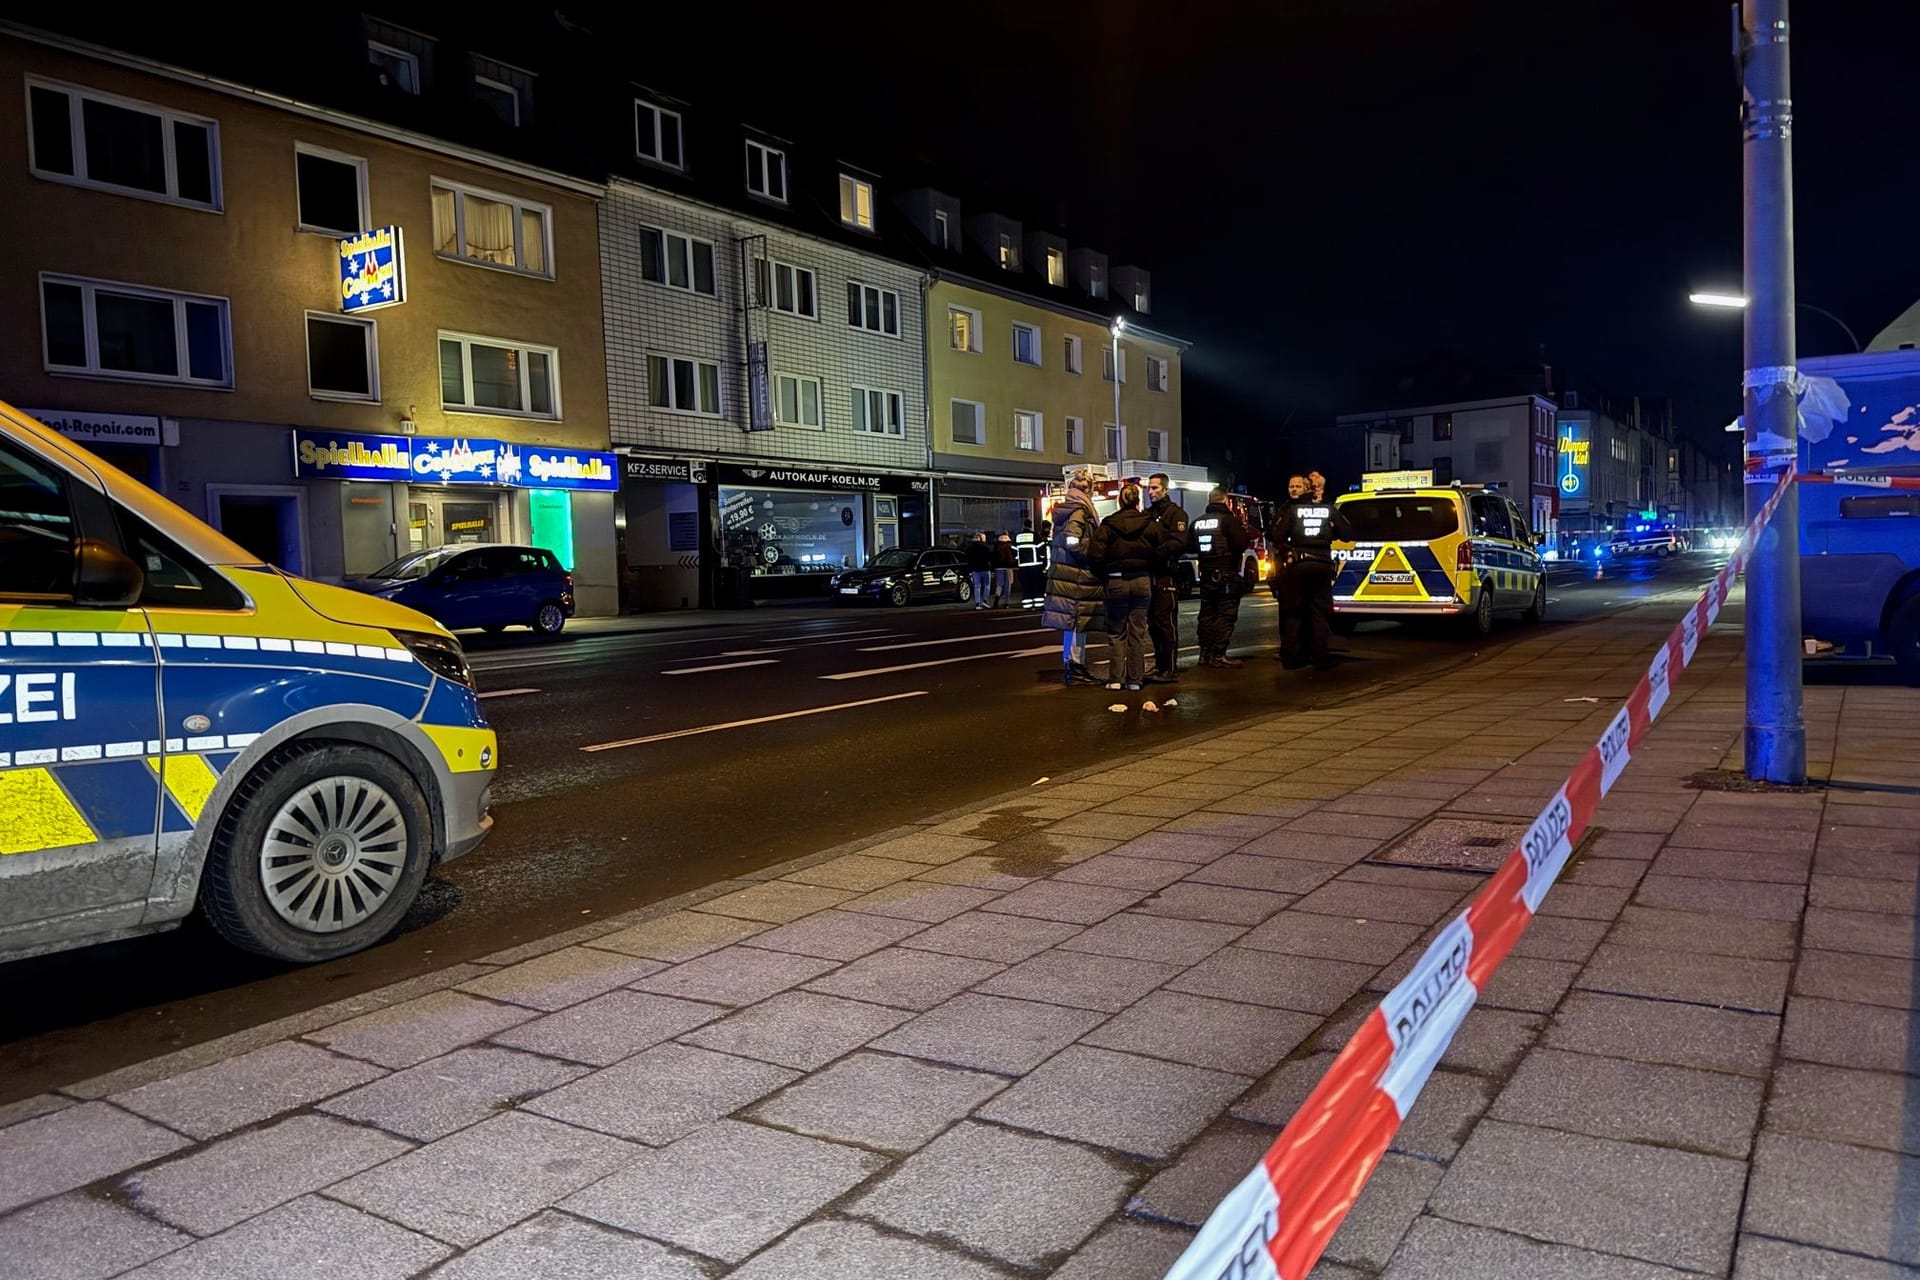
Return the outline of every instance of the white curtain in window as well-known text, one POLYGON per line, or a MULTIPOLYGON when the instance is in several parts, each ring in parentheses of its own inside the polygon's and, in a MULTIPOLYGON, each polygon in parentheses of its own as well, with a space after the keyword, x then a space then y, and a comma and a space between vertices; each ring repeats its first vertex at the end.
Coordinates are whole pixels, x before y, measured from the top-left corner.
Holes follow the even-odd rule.
POLYGON ((445 255, 458 256, 460 251, 458 240, 456 217, 456 194, 451 190, 437 187, 432 190, 433 228, 435 252, 445 255))
POLYGON ((525 260, 518 264, 525 270, 544 273, 547 269, 545 253, 544 215, 540 211, 523 209, 521 213, 522 249, 525 260))
POLYGON ((514 208, 510 205, 470 195, 465 197, 465 231, 467 256, 484 262, 509 266, 516 265, 514 208))

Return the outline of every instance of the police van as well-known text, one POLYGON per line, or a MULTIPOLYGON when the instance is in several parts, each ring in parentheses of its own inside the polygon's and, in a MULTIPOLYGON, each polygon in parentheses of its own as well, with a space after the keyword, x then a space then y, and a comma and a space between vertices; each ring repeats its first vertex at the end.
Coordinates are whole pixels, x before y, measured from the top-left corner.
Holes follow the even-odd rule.
POLYGON ((1339 568, 1333 591, 1334 620, 1345 631, 1364 618, 1458 618, 1473 635, 1489 634, 1497 614, 1514 612, 1530 623, 1543 620, 1546 610, 1546 571, 1536 540, 1519 509, 1500 492, 1476 484, 1433 485, 1431 472, 1396 472, 1364 475, 1360 492, 1341 495, 1335 500, 1353 540, 1334 542, 1333 553, 1339 568))
POLYGON ((196 908, 227 941, 250 952, 301 963, 330 959, 379 942, 399 924, 433 864, 468 852, 489 832, 488 789, 497 765, 497 742, 482 713, 460 644, 427 616, 372 596, 289 577, 30 416, 0 402, 0 960, 175 927, 196 908))

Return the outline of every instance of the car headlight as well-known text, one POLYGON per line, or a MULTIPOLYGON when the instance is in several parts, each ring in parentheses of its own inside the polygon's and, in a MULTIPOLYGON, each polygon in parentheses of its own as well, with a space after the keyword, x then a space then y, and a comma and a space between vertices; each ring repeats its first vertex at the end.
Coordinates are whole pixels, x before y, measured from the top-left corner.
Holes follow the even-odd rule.
POLYGON ((430 671, 442 678, 470 689, 475 687, 473 674, 458 641, 450 637, 428 633, 397 631, 393 635, 430 671))

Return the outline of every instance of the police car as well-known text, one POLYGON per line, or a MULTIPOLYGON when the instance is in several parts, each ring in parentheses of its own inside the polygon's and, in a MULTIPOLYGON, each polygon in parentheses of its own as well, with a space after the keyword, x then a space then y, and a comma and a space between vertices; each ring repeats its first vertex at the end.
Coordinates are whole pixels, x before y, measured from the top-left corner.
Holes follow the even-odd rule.
POLYGON ((288 577, 132 479, 12 407, 0 403, 0 960, 174 927, 196 907, 227 941, 254 953, 303 963, 333 958, 379 942, 400 923, 432 864, 467 852, 485 837, 497 749, 458 641, 425 615, 363 594, 288 577))
POLYGON ((1430 472, 1368 474, 1360 492, 1340 495, 1335 501, 1354 540, 1334 543, 1333 553, 1340 567, 1333 590, 1334 617, 1344 630, 1365 618, 1451 617, 1461 619, 1473 635, 1489 634, 1498 613, 1516 613, 1530 623, 1543 620, 1546 610, 1546 567, 1523 515, 1502 493, 1477 485, 1434 486, 1430 472))

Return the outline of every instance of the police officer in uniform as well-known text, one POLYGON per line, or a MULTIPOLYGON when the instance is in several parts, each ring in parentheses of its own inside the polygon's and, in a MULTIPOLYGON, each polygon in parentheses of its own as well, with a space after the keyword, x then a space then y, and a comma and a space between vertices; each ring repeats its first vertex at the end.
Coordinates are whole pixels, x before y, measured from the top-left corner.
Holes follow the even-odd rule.
POLYGON ((1314 500, 1303 477, 1292 477, 1289 482, 1290 502, 1281 509, 1277 532, 1287 560, 1282 574, 1280 607, 1282 618, 1281 661, 1291 670, 1311 663, 1322 671, 1332 665, 1330 642, 1332 611, 1332 585, 1337 574, 1330 543, 1345 535, 1345 520, 1332 503, 1314 500))
POLYGON ((1247 588, 1244 562, 1251 540, 1246 526, 1228 504, 1226 491, 1217 485, 1211 492, 1205 513, 1190 525, 1190 535, 1199 560, 1201 602, 1198 621, 1199 665, 1217 668, 1236 667, 1244 664, 1228 655, 1242 595, 1247 588))
POLYGON ((1179 589, 1177 576, 1180 560, 1189 548, 1189 522, 1184 509, 1170 497, 1170 479, 1162 472, 1149 477, 1148 494, 1151 504, 1146 514, 1163 530, 1164 541, 1153 567, 1149 630, 1153 651, 1153 669, 1148 678, 1148 683, 1170 683, 1178 680, 1178 619, 1179 589))

